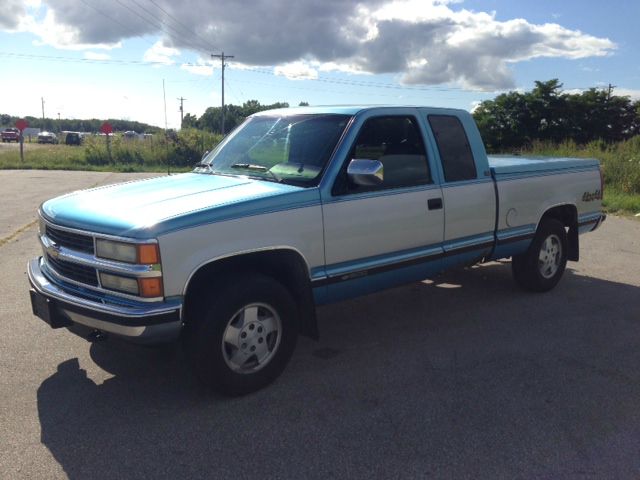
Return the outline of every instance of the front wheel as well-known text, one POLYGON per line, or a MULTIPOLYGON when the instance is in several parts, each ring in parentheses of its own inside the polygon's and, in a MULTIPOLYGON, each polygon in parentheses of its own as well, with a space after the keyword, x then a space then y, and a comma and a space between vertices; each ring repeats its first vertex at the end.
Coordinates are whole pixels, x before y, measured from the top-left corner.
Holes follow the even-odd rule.
POLYGON ((517 283, 526 290, 541 292, 550 290, 556 286, 563 274, 567 263, 567 235, 563 224, 554 219, 543 219, 540 224, 533 240, 527 252, 512 257, 512 272, 517 283))
POLYGON ((287 289, 274 279, 258 274, 250 274, 224 279, 224 286, 213 287, 215 291, 205 293, 211 299, 194 310, 192 318, 188 318, 185 328, 184 345, 196 374, 201 382, 215 391, 228 395, 241 395, 255 391, 271 383, 282 373, 292 354, 296 344, 298 327, 295 302, 287 289))

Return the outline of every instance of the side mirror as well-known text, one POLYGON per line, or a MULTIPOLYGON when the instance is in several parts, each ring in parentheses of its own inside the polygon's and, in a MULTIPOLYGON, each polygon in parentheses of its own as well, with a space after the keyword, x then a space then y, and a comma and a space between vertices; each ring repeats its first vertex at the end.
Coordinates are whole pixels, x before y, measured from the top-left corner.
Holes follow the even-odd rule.
POLYGON ((383 183, 384 176, 383 173, 384 168, 382 163, 378 160, 358 159, 352 159, 349 164, 347 170, 347 175, 350 181, 356 185, 363 186, 377 186, 383 183))
POLYGON ((201 158, 201 162, 202 161, 206 158, 205 157, 211 152, 208 150, 204 152, 201 158))

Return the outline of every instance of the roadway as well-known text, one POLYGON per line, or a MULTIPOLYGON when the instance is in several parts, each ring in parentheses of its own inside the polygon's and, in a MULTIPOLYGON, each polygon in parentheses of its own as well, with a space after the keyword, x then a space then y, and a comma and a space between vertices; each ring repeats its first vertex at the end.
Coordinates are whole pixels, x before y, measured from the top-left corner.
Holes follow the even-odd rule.
POLYGON ((31 314, 25 268, 27 260, 39 254, 34 213, 42 200, 72 190, 150 175, 81 172, 1 171, 0 232, 0 478, 106 478, 506 478, 639 478, 640 466, 640 221, 610 216, 600 230, 582 237, 581 262, 571 263, 558 288, 544 295, 521 292, 512 281, 508 261, 453 271, 427 281, 319 309, 320 342, 301 338, 289 367, 273 385, 247 397, 228 399, 202 391, 190 374, 179 348, 148 349, 113 341, 92 344, 63 330, 53 330, 31 314))

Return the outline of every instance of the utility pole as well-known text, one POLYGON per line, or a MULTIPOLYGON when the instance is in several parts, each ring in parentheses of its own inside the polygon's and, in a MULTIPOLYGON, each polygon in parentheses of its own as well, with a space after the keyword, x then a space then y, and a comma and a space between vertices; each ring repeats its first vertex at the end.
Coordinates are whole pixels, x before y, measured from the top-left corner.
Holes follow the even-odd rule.
POLYGON ((608 85, 607 97, 607 101, 609 101, 611 99, 611 95, 613 91, 613 89, 617 87, 618 86, 612 85, 610 82, 608 85))
MULTIPOLYGON (((44 97, 41 97, 42 113, 42 119, 44 123, 45 117, 45 113, 44 106, 45 102, 43 98, 44 97)), ((43 127, 44 129, 44 124, 43 127)))
POLYGON ((165 129, 165 142, 167 157, 167 174, 170 175, 170 162, 168 142, 168 130, 167 117, 166 102, 166 98, 165 81, 164 78, 162 82, 163 86, 163 95, 164 107, 165 129))
POLYGON ((211 54, 211 58, 221 58, 221 66, 222 72, 221 76, 222 82, 222 107, 221 128, 221 132, 224 137, 225 131, 225 114, 224 91, 224 73, 226 65, 225 60, 229 58, 234 58, 234 55, 225 55, 223 51, 221 54, 211 54))
POLYGON ((183 125, 183 101, 188 99, 181 97, 177 99, 180 101, 180 109, 179 109, 181 116, 181 129, 183 125))

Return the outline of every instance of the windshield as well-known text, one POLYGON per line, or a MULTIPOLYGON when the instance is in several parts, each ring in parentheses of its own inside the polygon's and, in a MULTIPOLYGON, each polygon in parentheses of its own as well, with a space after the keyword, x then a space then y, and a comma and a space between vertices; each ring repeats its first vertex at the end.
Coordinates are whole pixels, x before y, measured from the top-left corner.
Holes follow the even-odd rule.
POLYGON ((196 168, 194 172, 256 177, 265 180, 309 186, 317 185, 321 174, 350 118, 348 115, 326 114, 315 114, 311 115, 259 116, 250 118, 206 157, 196 168))

